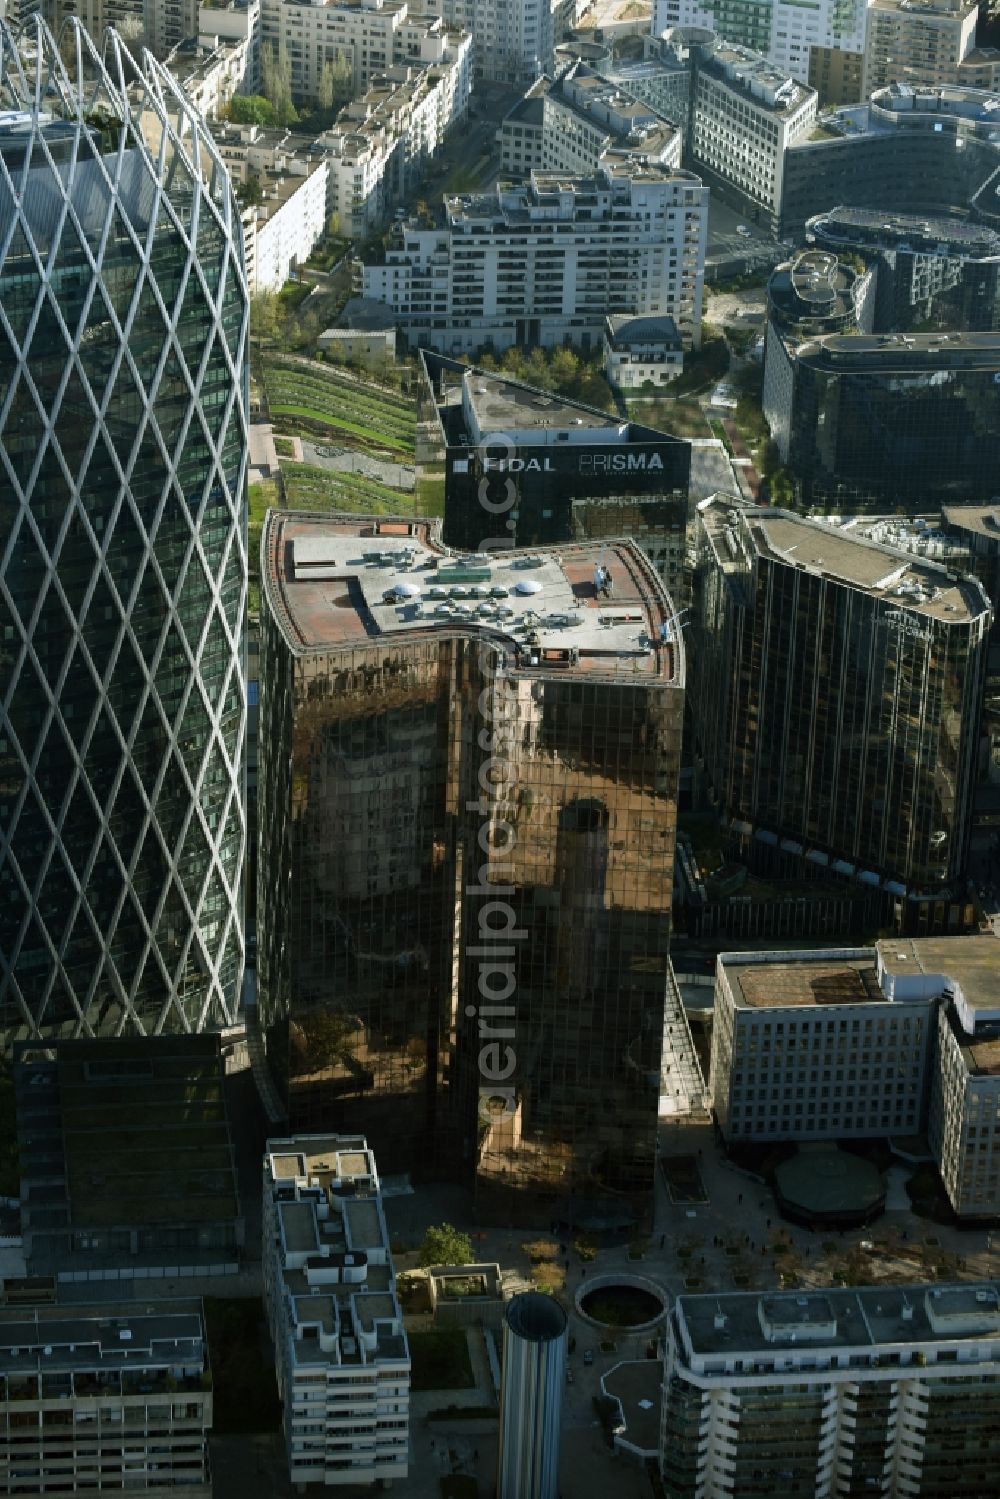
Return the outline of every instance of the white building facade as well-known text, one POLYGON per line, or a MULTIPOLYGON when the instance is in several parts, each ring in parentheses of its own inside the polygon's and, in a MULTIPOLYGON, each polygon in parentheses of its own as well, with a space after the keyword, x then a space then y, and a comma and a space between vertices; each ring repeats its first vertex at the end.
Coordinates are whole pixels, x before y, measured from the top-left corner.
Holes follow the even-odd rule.
POLYGON ((925 1132, 949 1200, 959 1219, 995 1219, 1000 1209, 1000 945, 992 935, 940 938, 893 938, 870 948, 720 954, 717 964, 710 1078, 711 1105, 721 1133, 730 1142, 816 1141, 848 1138, 905 1137, 925 1132))
POLYGON ((298 1485, 388 1484, 407 1477, 410 1357, 399 1305, 376 1164, 363 1136, 300 1136, 267 1142, 264 1164, 263 1199, 264 1299, 275 1352, 291 1483, 298 1485))
POLYGON ((392 308, 407 339, 448 353, 471 352, 487 344, 499 349, 512 345, 553 347, 566 342, 585 348, 600 347, 607 312, 671 315, 687 347, 699 342, 707 223, 708 189, 692 174, 611 155, 605 157, 593 178, 534 173, 527 185, 503 187, 493 194, 446 200, 446 220, 439 229, 411 221, 398 229, 384 259, 359 267, 357 291, 392 308))
POLYGON ((471 33, 473 39, 475 76, 484 80, 526 86, 551 69, 554 43, 554 22, 552 0, 426 0, 425 11, 440 15, 451 25, 471 33))
POLYGON ((744 201, 748 215, 775 229, 780 218, 785 154, 789 146, 809 136, 816 123, 817 93, 744 47, 720 44, 713 54, 698 61, 693 83, 689 147, 692 165, 744 201))
POLYGON ((776 67, 802 82, 808 80, 814 51, 828 49, 860 58, 865 46, 867 0, 813 0, 806 6, 791 0, 766 0, 750 5, 741 0, 654 0, 652 32, 657 37, 672 27, 708 27, 728 42, 757 49, 776 67))
POLYGON ((339 60, 350 64, 352 94, 362 93, 376 76, 395 64, 436 64, 454 60, 455 50, 465 45, 460 34, 441 16, 422 12, 411 15, 407 0, 323 0, 262 0, 262 38, 289 66, 292 93, 296 98, 311 99, 318 97, 324 66, 339 60))

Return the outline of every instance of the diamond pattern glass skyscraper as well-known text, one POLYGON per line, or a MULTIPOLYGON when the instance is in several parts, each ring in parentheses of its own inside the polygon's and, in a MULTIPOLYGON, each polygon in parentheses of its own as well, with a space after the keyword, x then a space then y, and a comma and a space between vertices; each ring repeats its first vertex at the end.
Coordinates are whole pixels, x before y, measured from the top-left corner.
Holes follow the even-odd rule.
POLYGON ((112 33, 100 55, 77 22, 67 23, 58 42, 35 17, 19 36, 0 25, 0 1030, 5 1045, 21 1037, 193 1030, 233 1020, 242 970, 243 774, 246 719, 242 659, 246 603, 247 301, 240 222, 226 172, 197 114, 149 55, 136 62, 112 33))

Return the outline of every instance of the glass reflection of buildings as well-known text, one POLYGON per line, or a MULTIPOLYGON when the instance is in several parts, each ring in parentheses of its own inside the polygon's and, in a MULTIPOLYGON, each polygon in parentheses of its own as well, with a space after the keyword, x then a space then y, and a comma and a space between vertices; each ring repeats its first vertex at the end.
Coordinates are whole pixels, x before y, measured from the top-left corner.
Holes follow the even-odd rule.
POLYGON ((630 541, 462 560, 438 546, 436 523, 270 514, 264 536, 260 776, 260 1003, 268 1052, 295 1127, 363 1130, 387 1170, 474 1178, 481 1216, 623 1229, 645 1218, 652 1200, 685 664, 670 602, 650 564, 630 541), (597 591, 596 567, 612 574, 612 595, 597 591))
POLYGON ((1000 459, 1000 333, 867 335, 834 333, 779 350, 769 338, 766 414, 782 460, 788 466, 801 506, 851 514, 900 508, 914 515, 943 503, 989 503, 996 491, 1000 459), (778 387, 773 364, 781 352, 788 368, 778 387))
POLYGON ((981 704, 991 612, 980 583, 958 579, 938 564, 777 509, 748 510, 716 502, 701 511, 696 575, 692 702, 699 757, 731 833, 749 848, 765 846, 860 879, 893 895, 927 899, 944 897, 961 885, 967 852, 981 704))

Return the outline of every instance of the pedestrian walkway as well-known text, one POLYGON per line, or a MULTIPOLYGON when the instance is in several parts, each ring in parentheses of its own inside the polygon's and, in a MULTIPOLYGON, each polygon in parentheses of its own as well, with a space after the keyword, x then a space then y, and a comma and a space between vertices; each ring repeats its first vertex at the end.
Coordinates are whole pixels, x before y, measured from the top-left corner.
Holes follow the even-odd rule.
POLYGON ((672 964, 668 959, 667 984, 665 1000, 664 1032, 659 1107, 660 1117, 688 1115, 702 1111, 706 1107, 707 1091, 681 995, 672 964))

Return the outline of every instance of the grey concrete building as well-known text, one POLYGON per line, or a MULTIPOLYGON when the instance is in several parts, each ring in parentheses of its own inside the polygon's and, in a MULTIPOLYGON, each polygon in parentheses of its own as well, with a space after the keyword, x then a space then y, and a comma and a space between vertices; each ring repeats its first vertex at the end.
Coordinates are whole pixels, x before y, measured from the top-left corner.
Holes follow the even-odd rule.
POLYGON ((680 1295, 670 1313, 664 1374, 660 1466, 668 1499, 714 1499, 768 1492, 784 1499, 818 1499, 873 1493, 900 1499, 937 1499, 951 1495, 977 1499, 995 1493, 1000 1449, 1000 1285, 989 1283, 887 1286, 808 1293, 680 1295))
POLYGON ((727 1142, 813 1141, 926 1134, 952 1208, 962 1220, 995 1219, 1000 1208, 1000 942, 991 934, 935 938, 892 937, 871 948, 721 954, 717 963, 710 1089, 716 1120, 727 1142))
POLYGON ((0 1492, 11 1495, 138 1491, 149 1497, 184 1494, 187 1499, 212 1499, 207 1447, 213 1412, 212 1378, 201 1302, 173 1300, 153 1306, 128 1302, 65 1307, 52 1305, 0 1309, 0 1492))

